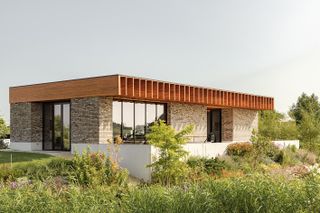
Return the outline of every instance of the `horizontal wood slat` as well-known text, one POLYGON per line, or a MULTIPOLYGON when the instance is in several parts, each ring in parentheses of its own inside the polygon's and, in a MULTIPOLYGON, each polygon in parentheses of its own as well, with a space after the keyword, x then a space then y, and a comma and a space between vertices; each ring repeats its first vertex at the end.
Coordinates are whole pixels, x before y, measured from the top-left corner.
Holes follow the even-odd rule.
POLYGON ((10 103, 27 102, 37 102, 44 101, 65 100, 75 98, 101 96, 115 97, 129 99, 164 102, 175 102, 206 105, 209 107, 219 107, 242 108, 260 110, 274 110, 274 99, 270 97, 266 97, 235 92, 185 85, 149 79, 118 75, 107 76, 72 80, 15 87, 10 87, 10 103))

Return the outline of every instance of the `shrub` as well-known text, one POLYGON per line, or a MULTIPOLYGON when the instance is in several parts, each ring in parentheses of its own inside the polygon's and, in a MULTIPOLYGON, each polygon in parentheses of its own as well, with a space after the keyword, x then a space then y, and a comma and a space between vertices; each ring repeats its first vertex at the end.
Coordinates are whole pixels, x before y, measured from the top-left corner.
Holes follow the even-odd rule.
POLYGON ((216 175, 220 176, 222 172, 223 169, 226 169, 227 166, 226 166, 225 162, 217 158, 213 158, 197 157, 192 157, 188 159, 187 163, 190 168, 200 172, 204 172, 204 173, 212 175, 216 175))
POLYGON ((301 161, 302 163, 306 163, 312 165, 313 165, 317 163, 317 155, 307 150, 302 149, 298 149, 300 150, 297 150, 296 155, 300 162, 301 161))
POLYGON ((172 185, 182 183, 187 177, 188 173, 188 169, 187 164, 182 159, 189 154, 184 149, 182 145, 186 143, 188 139, 187 135, 191 133, 193 129, 193 126, 189 125, 179 132, 176 133, 175 129, 173 127, 166 124, 161 120, 155 123, 151 127, 151 132, 146 135, 147 141, 152 145, 159 149, 159 156, 157 160, 148 167, 152 168, 152 181, 165 185, 172 185))
POLYGON ((251 153, 253 149, 253 145, 251 143, 247 142, 244 142, 240 143, 234 143, 227 146, 227 155, 234 156, 240 156, 242 157, 251 153))
POLYGON ((105 154, 92 152, 92 153, 88 150, 81 155, 77 154, 76 153, 72 161, 72 165, 71 169, 69 173, 69 177, 72 182, 80 185, 89 186, 95 186, 105 184, 111 185, 112 184, 125 185, 128 175, 127 171, 122 169, 114 162, 109 158, 106 157, 105 154))

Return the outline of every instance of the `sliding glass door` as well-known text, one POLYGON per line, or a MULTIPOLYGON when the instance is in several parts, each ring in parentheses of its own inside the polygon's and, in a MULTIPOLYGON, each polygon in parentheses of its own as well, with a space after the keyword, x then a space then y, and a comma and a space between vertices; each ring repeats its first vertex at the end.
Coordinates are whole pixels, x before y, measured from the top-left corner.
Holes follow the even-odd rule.
POLYGON ((43 133, 43 149, 46 150, 70 151, 71 147, 70 138, 70 103, 45 103, 43 110, 43 126, 44 124, 43 133))

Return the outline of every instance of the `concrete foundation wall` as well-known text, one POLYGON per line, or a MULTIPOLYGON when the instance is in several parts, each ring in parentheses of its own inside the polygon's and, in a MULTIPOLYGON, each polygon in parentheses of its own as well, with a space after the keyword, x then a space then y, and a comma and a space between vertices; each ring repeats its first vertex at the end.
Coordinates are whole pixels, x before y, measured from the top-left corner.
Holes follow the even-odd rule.
POLYGON ((177 131, 182 130, 186 125, 193 124, 194 126, 194 130, 192 134, 190 136, 190 140, 194 142, 203 142, 206 140, 207 136, 207 108, 206 106, 186 104, 174 103, 169 103, 167 109, 167 113, 168 123, 174 127, 177 131))

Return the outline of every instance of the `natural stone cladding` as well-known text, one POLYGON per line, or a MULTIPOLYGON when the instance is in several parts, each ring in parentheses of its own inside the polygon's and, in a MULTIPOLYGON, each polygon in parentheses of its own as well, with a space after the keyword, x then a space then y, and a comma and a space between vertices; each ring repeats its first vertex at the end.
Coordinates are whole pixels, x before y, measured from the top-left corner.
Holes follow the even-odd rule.
POLYGON ((42 116, 42 103, 14 103, 16 104, 11 104, 10 109, 10 113, 11 133, 10 137, 12 142, 42 142, 42 131, 43 127, 42 116))
POLYGON ((233 116, 234 120, 233 125, 234 129, 233 134, 233 140, 236 141, 242 141, 246 142, 250 140, 254 129, 257 130, 258 128, 258 111, 254 110, 240 109, 234 109, 233 112, 233 116))
POLYGON ((238 109, 222 109, 222 141, 234 141, 245 142, 249 141, 252 135, 252 132, 255 128, 257 131, 258 127, 258 113, 256 110, 238 109))
POLYGON ((182 129, 187 125, 192 124, 194 125, 194 130, 192 134, 190 136, 190 141, 193 142, 203 142, 206 140, 207 136, 207 108, 206 106, 198 105, 184 104, 176 103, 169 103, 167 109, 167 115, 168 123, 171 125, 178 131, 182 129))
POLYGON ((107 143, 109 139, 112 139, 112 98, 100 97, 89 97, 91 98, 71 99, 71 139, 72 143, 79 143, 98 144, 107 143))

